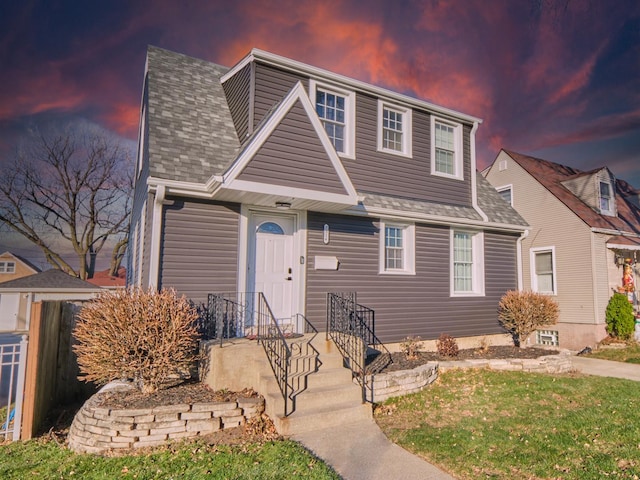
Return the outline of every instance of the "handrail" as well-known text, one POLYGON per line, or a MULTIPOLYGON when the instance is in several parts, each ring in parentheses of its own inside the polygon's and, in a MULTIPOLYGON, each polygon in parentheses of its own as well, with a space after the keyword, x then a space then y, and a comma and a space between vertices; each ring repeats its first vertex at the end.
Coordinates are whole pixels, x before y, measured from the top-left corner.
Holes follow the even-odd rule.
POLYGON ((290 395, 293 390, 289 380, 289 371, 291 367, 291 350, 281 329, 267 301, 262 292, 235 292, 233 293, 213 293, 208 295, 208 313, 205 320, 201 320, 199 327, 203 339, 216 339, 222 347, 224 339, 242 337, 254 338, 262 345, 266 354, 284 400, 284 413, 286 417, 293 412, 293 402, 290 395))
POLYGON ((354 377, 361 387, 362 391, 362 399, 364 403, 372 398, 373 387, 372 382, 373 374, 378 372, 391 362, 391 356, 389 352, 375 334, 375 311, 357 303, 357 296, 355 292, 345 293, 327 293, 327 337, 332 339, 341 353, 345 357, 354 377), (384 350, 371 364, 367 365, 367 351, 369 347, 384 350), (368 390, 372 391, 370 396, 366 395, 368 390))

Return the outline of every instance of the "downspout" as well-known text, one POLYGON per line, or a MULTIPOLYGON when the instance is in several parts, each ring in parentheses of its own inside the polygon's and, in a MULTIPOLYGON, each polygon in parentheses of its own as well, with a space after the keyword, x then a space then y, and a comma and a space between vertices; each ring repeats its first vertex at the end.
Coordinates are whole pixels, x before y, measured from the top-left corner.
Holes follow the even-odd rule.
MULTIPOLYGON (((590 235, 591 258, 592 278, 591 280, 593 292, 592 293, 593 299, 594 317, 594 325, 599 325, 599 316, 598 281, 598 274, 596 258, 595 243, 595 232, 592 231, 590 235)), ((607 275, 607 283, 608 281, 608 273, 607 275)))
POLYGON ((528 237, 530 231, 531 230, 527 229, 522 232, 521 236, 517 239, 517 277, 518 291, 522 291, 524 287, 523 286, 523 272, 522 249, 522 244, 524 240, 528 237))
POLYGON ((162 220, 162 210, 165 197, 165 185, 158 185, 156 191, 153 208, 151 240, 149 267, 149 288, 154 290, 157 289, 159 277, 160 246, 161 242, 162 220))
POLYGON ((484 222, 488 222, 488 217, 482 210, 479 206, 477 202, 477 179, 476 177, 478 173, 476 167, 476 157, 475 134, 478 128, 479 124, 478 122, 474 122, 473 126, 470 133, 470 148, 471 170, 471 185, 472 205, 475 211, 477 211, 482 218, 484 222))
POLYGON ((33 297, 33 292, 29 292, 27 295, 26 314, 25 312, 26 319, 25 317, 26 330, 29 331, 30 327, 31 313, 33 297))

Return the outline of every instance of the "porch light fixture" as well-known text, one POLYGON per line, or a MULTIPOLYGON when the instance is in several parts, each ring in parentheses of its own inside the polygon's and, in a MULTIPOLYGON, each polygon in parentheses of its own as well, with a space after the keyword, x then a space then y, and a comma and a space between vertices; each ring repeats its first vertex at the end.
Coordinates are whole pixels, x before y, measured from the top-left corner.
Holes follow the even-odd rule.
POLYGON ((287 202, 277 201, 275 204, 276 208, 279 209, 283 210, 287 210, 291 208, 291 203, 287 202))

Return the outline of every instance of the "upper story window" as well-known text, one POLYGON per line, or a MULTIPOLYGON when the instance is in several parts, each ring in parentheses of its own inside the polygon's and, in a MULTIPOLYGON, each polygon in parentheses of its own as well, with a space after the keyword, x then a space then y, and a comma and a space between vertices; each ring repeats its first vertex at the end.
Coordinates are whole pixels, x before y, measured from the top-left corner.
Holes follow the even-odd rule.
POLYGON ((613 201, 611 185, 609 183, 600 181, 599 184, 599 195, 600 213, 607 215, 613 215, 613 201))
POLYGON ((555 261, 555 247, 531 248, 531 264, 532 290, 536 292, 554 295, 557 294, 555 261))
POLYGON ((431 134, 432 138, 431 153, 431 174, 463 180, 462 128, 461 125, 438 119, 432 116, 431 119, 431 134))
POLYGON ((5 273, 10 274, 15 273, 15 262, 9 261, 0 261, 0 273, 5 273))
POLYGON ((411 141, 412 119, 411 110, 388 104, 378 100, 378 150, 399 155, 411 157, 411 141))
POLYGON ((337 152, 342 156, 353 158, 355 141, 354 135, 355 129, 355 94, 332 87, 319 84, 311 79, 310 84, 311 98, 315 101, 316 112, 322 123, 328 136, 337 152))
POLYGON ((463 296, 484 295, 484 240, 483 233, 479 232, 458 230, 451 230, 451 276, 452 280, 451 289, 452 296, 463 296))
POLYGON ((504 200, 508 202, 512 207, 513 205, 512 185, 509 185, 501 187, 496 187, 496 191, 501 195, 504 200))
POLYGON ((397 224, 380 221, 380 273, 391 274, 415 274, 415 225, 397 224))

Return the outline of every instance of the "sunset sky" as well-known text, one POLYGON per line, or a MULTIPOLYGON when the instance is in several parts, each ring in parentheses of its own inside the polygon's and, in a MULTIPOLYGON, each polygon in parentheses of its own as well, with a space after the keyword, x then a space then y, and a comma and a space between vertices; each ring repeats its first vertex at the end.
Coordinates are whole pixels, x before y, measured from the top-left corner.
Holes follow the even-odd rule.
MULTIPOLYGON (((101 2, 50 0, 6 1, 0 5, 0 168, 29 128, 79 121, 97 124, 118 136, 131 147, 136 139, 146 47, 150 44, 231 67, 255 47, 476 116, 484 120, 477 133, 478 168, 488 166, 502 147, 587 170, 607 164, 615 175, 640 188, 640 0, 527 0, 391 1, 375 0, 271 1, 249 0, 222 1, 124 0, 101 2)), ((21 246, 0 238, 0 251, 9 248, 21 254, 21 246)))

